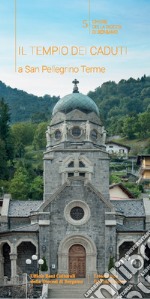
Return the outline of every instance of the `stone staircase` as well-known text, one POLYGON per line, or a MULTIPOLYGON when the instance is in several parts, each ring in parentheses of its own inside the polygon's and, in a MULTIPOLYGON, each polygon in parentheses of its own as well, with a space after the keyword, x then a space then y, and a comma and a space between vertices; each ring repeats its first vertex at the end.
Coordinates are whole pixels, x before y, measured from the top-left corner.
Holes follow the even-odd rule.
POLYGON ((84 284, 80 285, 81 284, 75 285, 50 285, 49 288, 48 294, 48 298, 81 298, 85 298, 84 295, 85 292, 90 288, 92 284, 90 284, 85 281, 84 284))

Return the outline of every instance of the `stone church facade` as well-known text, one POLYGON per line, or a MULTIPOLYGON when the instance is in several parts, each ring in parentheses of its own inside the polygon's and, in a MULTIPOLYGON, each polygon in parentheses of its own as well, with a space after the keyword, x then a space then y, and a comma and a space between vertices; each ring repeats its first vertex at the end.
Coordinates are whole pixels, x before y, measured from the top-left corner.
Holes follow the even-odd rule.
POLYGON ((96 273, 103 274, 108 268, 110 257, 112 257, 116 260, 122 256, 133 244, 137 240, 150 228, 150 204, 148 198, 141 199, 119 200, 110 201, 109 196, 109 156, 106 150, 105 140, 106 138, 106 132, 100 120, 98 108, 92 99, 78 92, 77 82, 75 81, 73 93, 66 96, 59 100, 53 110, 52 120, 47 129, 46 134, 47 146, 44 155, 44 171, 43 175, 44 185, 44 191, 43 200, 32 201, 12 200, 10 195, 6 194, 0 201, 0 281, 3 282, 5 276, 14 283, 17 276, 28 271, 33 272, 35 268, 34 262, 27 270, 26 259, 31 257, 33 254, 37 254, 39 258, 45 257, 48 265, 48 272, 51 274, 61 273, 66 274, 75 274, 79 278, 93 277, 96 273))

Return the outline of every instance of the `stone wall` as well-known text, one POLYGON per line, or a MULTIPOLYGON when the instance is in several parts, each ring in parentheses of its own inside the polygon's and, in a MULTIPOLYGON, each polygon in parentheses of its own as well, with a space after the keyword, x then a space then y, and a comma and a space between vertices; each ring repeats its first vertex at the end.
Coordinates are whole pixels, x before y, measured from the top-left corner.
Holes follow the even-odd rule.
MULTIPOLYGON (((56 273, 58 267, 57 260, 58 249, 61 241, 68 235, 78 235, 78 233, 86 235, 92 239, 96 246, 97 250, 97 269, 99 273, 103 273, 105 270, 105 254, 106 248, 109 248, 110 244, 110 234, 108 237, 108 242, 105 242, 105 211, 111 211, 105 204, 88 186, 84 186, 84 180, 78 181, 73 181, 70 186, 66 187, 61 193, 61 195, 54 200, 45 208, 44 212, 50 212, 50 220, 49 233, 44 235, 49 237, 49 242, 46 246, 49 248, 50 260, 49 259, 51 273, 56 273), (74 200, 80 200, 84 202, 89 206, 91 214, 90 219, 85 223, 81 225, 73 225, 65 219, 64 211, 67 204, 74 200), (51 268, 52 264, 56 264, 56 270, 51 268)), ((112 231, 112 236, 115 241, 115 230, 112 231)))
MULTIPOLYGON (((16 285, 0 286, 0 298, 26 298, 26 284, 21 284, 23 285, 16 285)), ((28 298, 40 298, 40 297, 42 293, 42 285, 34 285, 34 286, 28 283, 27 294, 28 298)))
POLYGON ((25 285, 21 286, 15 286, 9 285, 11 286, 0 286, 0 294, 1 298, 25 298, 26 294, 25 287, 25 285))

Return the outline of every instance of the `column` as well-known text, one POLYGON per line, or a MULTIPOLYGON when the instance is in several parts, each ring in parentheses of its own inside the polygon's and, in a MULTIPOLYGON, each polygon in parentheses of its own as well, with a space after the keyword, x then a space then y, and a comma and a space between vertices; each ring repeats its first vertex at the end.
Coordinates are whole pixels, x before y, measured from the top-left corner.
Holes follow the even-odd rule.
POLYGON ((0 253, 0 283, 3 284, 4 276, 4 258, 0 253))
POLYGON ((17 270, 16 272, 17 267, 16 266, 17 254, 11 253, 10 253, 11 267, 11 279, 14 284, 15 282, 15 281, 17 273, 16 274, 17 270))

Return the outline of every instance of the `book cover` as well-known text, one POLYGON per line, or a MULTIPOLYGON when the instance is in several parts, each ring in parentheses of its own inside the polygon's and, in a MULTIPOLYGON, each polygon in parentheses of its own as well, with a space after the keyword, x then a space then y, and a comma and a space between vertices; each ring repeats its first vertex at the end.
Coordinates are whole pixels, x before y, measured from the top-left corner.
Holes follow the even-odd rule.
POLYGON ((0 298, 90 298, 109 297, 116 298, 149 297, 150 289, 149 283, 150 255, 149 247, 150 209, 149 197, 150 179, 149 123, 150 119, 150 80, 149 75, 150 53, 149 49, 150 41, 150 1, 146 0, 56 0, 0 0, 0 153, 0 298), (106 139, 106 132, 111 139, 106 139), (123 140, 121 145, 117 138, 123 140))

